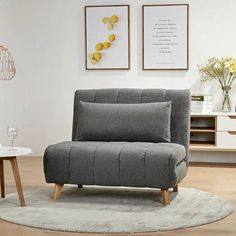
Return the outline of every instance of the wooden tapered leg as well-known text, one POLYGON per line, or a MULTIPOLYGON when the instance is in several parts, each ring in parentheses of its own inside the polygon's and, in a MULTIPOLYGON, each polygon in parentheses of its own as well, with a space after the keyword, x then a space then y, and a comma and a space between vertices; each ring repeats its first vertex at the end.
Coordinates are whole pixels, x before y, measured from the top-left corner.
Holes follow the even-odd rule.
POLYGON ((178 185, 176 185, 173 189, 174 192, 178 192, 178 185))
POLYGON ((17 163, 16 157, 12 157, 10 158, 9 158, 11 165, 14 176, 15 181, 18 194, 20 202, 20 206, 23 207, 25 206, 25 202, 24 198, 23 191, 21 183, 19 171, 17 163))
POLYGON ((0 174, 1 188, 1 198, 5 198, 5 190, 4 175, 4 167, 3 160, 0 159, 0 174))
POLYGON ((55 186, 53 195, 52 199, 53 197, 53 200, 57 200, 60 196, 63 186, 63 184, 55 184, 55 186))
POLYGON ((83 188, 83 185, 78 185, 78 188, 83 188))
POLYGON ((169 191, 165 189, 161 189, 162 196, 163 200, 163 204, 165 205, 169 205, 170 203, 169 191))

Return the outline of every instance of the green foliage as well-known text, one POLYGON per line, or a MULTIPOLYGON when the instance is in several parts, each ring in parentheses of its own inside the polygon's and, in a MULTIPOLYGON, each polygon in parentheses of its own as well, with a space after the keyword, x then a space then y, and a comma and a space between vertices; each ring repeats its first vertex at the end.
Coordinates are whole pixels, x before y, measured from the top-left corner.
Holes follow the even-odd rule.
POLYGON ((236 59, 231 57, 221 58, 217 58, 213 57, 213 58, 208 59, 206 63, 204 65, 200 66, 199 65, 199 70, 202 76, 202 77, 201 81, 204 82, 212 80, 215 80, 221 84, 222 89, 230 90, 233 83, 236 77, 236 59))

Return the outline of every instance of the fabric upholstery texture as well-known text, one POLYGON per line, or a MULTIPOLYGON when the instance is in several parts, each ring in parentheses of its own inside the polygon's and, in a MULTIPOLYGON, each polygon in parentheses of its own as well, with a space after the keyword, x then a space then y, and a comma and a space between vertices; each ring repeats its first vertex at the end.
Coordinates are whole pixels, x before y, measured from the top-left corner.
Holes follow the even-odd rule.
MULTIPOLYGON (((141 187, 150 187, 166 189, 174 187, 178 183, 186 176, 188 164, 189 148, 190 104, 190 90, 139 89, 101 89, 99 90, 80 90, 76 91, 74 101, 74 110, 72 140, 71 142, 65 142, 49 146, 46 150, 44 156, 44 170, 47 183, 94 185, 101 185, 141 187), (124 104, 167 102, 171 102, 170 133, 171 139, 169 143, 143 142, 122 142, 83 141, 79 141, 80 137, 80 129, 78 120, 81 116, 79 106, 81 101, 90 103, 124 104)), ((85 121, 81 124, 85 126, 85 121)))
POLYGON ((170 126, 171 102, 162 102, 134 104, 124 104, 90 103, 80 101, 79 106, 78 117, 77 136, 76 141, 115 141, 148 142, 170 142, 170 126))
POLYGON ((78 136, 77 137, 78 115, 79 117, 78 109, 80 101, 96 103, 116 103, 120 104, 124 103, 128 104, 137 103, 167 102, 170 101, 171 103, 171 142, 180 144, 185 146, 187 152, 185 160, 188 161, 189 143, 190 112, 190 94, 189 90, 176 90, 154 89, 99 89, 97 90, 78 90, 75 92, 74 103, 74 110, 73 125, 72 140, 77 140, 78 136))
MULTIPOLYGON (((49 146, 45 153, 46 172, 47 182, 51 182, 60 183, 61 179, 64 183, 94 185, 122 186, 141 187, 157 187, 166 188, 169 186, 174 186, 180 180, 176 174, 176 166, 179 166, 184 160, 186 153, 184 146, 178 144, 170 143, 131 142, 108 142, 86 141, 76 141, 72 142, 65 142, 58 144, 49 146), (50 155, 53 153, 62 153, 62 155, 50 155), (64 160, 57 159, 62 157, 64 160)), ((186 168, 186 164, 183 166, 186 168)))

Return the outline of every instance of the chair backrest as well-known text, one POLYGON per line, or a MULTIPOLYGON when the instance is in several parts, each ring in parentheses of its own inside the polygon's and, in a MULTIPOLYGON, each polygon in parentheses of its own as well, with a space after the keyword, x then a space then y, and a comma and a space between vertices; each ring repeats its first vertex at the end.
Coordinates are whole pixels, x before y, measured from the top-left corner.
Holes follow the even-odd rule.
POLYGON ((97 103, 130 103, 128 104, 137 103, 145 103, 156 102, 171 101, 171 142, 180 144, 185 146, 187 153, 186 157, 186 161, 188 161, 189 151, 189 145, 190 123, 190 90, 177 90, 155 89, 98 89, 96 90, 78 90, 75 92, 74 103, 73 129, 72 136, 72 141, 76 140, 76 133, 78 121, 78 106, 80 101, 90 102, 97 103))

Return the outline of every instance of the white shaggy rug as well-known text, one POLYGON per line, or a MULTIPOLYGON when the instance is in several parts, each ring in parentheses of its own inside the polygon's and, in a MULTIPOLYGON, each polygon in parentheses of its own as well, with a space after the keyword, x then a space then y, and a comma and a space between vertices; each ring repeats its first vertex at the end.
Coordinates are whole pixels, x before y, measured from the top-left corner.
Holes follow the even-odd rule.
POLYGON ((38 228, 63 231, 84 232, 111 233, 149 232, 185 228, 210 223, 221 219, 230 214, 233 210, 230 202, 219 196, 198 190, 189 188, 180 188, 178 193, 171 193, 171 204, 168 206, 163 206, 160 191, 153 189, 120 188, 90 187, 86 187, 79 189, 74 186, 68 186, 63 188, 61 198, 55 203, 51 198, 52 188, 45 187, 34 189, 25 193, 26 207, 19 207, 18 194, 13 194, 9 195, 4 199, 0 201, 0 218, 10 222, 38 228))

